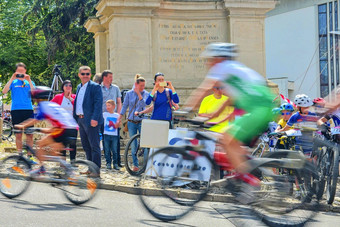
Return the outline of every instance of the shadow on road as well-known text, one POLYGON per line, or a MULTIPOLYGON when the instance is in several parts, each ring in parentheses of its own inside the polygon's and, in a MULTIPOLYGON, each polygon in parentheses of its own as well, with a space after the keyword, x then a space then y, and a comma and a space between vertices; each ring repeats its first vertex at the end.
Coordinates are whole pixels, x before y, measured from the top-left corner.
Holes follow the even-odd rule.
POLYGON ((144 220, 139 220, 139 222, 147 226, 158 227, 163 226, 161 227, 168 226, 170 227, 175 226, 192 227, 194 226, 191 225, 186 225, 182 223, 174 222, 164 222, 157 220, 150 220, 142 219, 144 220))
POLYGON ((83 206, 78 206, 71 204, 56 204, 52 203, 48 204, 38 204, 32 203, 24 200, 16 199, 12 200, 4 198, 0 200, 0 202, 4 202, 10 204, 12 204, 14 208, 25 210, 34 211, 66 211, 75 209, 86 210, 98 210, 98 208, 90 206, 86 206, 82 205, 83 206))

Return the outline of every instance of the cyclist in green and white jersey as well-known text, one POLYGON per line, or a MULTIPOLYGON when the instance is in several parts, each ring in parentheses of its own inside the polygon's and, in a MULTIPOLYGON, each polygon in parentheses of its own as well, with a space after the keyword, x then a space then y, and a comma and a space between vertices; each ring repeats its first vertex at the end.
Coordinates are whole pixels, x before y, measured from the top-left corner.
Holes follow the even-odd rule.
MULTIPOLYGON (((209 71, 205 79, 199 87, 193 93, 187 101, 186 107, 190 109, 196 109, 202 100, 213 87, 223 87, 223 93, 229 97, 235 107, 243 110, 247 113, 232 123, 226 130, 223 136, 224 147, 230 160, 238 173, 239 179, 253 186, 258 186, 259 180, 254 176, 248 173, 247 167, 245 164, 245 159, 246 149, 242 146, 251 144, 254 138, 267 129, 269 122, 273 120, 272 110, 274 106, 273 101, 275 97, 271 91, 267 86, 266 81, 261 75, 239 62, 234 60, 237 55, 237 45, 229 43, 212 43, 207 46, 201 57, 207 58, 207 64, 209 71)), ((209 118, 217 117, 229 103, 224 103, 219 110, 212 114, 209 118)))

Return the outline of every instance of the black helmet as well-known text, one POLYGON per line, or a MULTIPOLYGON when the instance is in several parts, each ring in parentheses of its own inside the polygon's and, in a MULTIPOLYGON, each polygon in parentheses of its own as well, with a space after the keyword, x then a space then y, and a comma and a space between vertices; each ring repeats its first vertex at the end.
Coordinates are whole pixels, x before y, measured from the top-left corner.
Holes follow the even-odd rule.
POLYGON ((164 74, 160 72, 157 72, 154 77, 154 80, 155 82, 158 76, 164 76, 164 74))
POLYGON ((48 99, 50 95, 52 92, 51 88, 44 86, 37 86, 33 91, 32 89, 31 96, 34 99, 48 99))

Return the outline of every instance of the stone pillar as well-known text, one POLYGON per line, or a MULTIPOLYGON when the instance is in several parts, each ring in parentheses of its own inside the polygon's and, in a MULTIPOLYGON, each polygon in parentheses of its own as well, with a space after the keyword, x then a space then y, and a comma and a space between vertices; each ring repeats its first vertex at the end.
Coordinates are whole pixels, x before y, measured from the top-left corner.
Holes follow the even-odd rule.
POLYGON ((225 6, 229 12, 228 18, 229 34, 229 42, 238 44, 240 49, 240 55, 239 60, 265 77, 266 75, 265 48, 265 35, 264 31, 265 27, 264 23, 265 13, 274 8, 277 2, 269 0, 268 1, 248 0, 241 1, 237 0, 225 0, 225 6))
POLYGON ((98 73, 102 72, 107 69, 109 69, 108 62, 109 62, 108 55, 107 40, 106 35, 107 37, 106 32, 98 32, 94 35, 95 43, 95 57, 96 69, 96 73, 98 73))

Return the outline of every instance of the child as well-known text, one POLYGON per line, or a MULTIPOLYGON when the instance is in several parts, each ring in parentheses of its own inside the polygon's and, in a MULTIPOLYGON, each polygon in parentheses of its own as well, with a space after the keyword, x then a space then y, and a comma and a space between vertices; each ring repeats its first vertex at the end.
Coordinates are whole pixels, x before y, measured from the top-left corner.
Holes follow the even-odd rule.
POLYGON ((104 122, 104 133, 103 137, 104 141, 104 151, 106 162, 107 169, 112 169, 111 163, 113 162, 113 165, 115 170, 119 170, 118 164, 117 159, 118 161, 118 141, 119 137, 116 123, 118 118, 119 118, 119 114, 114 112, 115 107, 115 103, 113 100, 110 100, 106 101, 106 108, 108 112, 104 112, 103 114, 104 122), (112 157, 111 155, 112 152, 112 157))

